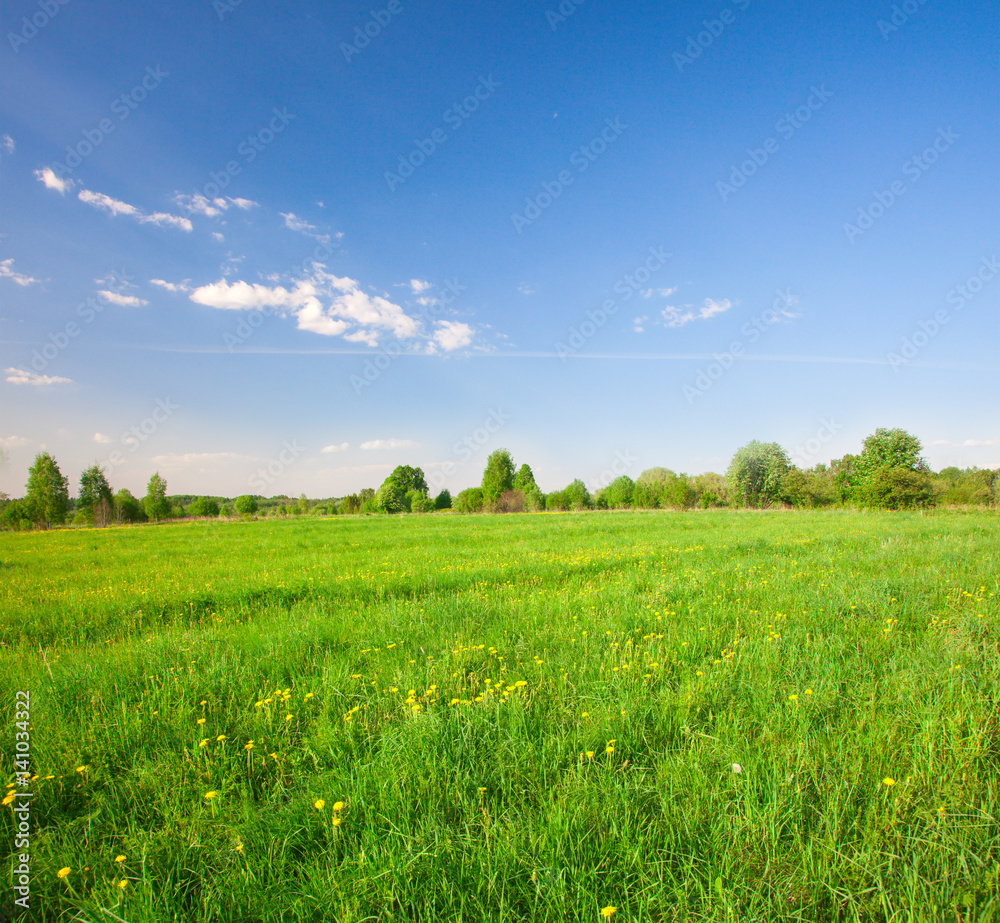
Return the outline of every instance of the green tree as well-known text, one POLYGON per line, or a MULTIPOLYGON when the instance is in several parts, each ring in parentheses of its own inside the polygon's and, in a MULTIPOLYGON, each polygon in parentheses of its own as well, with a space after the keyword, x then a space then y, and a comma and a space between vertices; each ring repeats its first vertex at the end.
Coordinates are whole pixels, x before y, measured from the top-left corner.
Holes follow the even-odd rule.
POLYGON ((248 517, 252 516, 258 512, 259 508, 257 497, 252 495, 240 495, 234 502, 234 508, 236 513, 242 517, 248 517))
POLYGON ((80 479, 80 485, 77 502, 77 508, 87 521, 96 526, 102 527, 107 526, 111 518, 113 503, 113 493, 109 483, 100 465, 94 464, 82 473, 80 479))
POLYGON ((931 476, 928 471, 911 468, 903 465, 885 465, 876 469, 866 485, 861 499, 865 504, 878 508, 890 510, 921 508, 933 505, 934 495, 931 476))
POLYGON ((413 490, 426 493, 428 489, 424 474, 421 468, 401 465, 392 472, 386 480, 394 482, 404 495, 413 490))
POLYGON ((890 478, 884 474, 878 474, 885 469, 895 469, 929 474, 928 465, 920 454, 922 447, 918 438, 901 429, 878 428, 864 440, 861 454, 855 457, 848 476, 851 497, 862 503, 880 506, 882 501, 877 499, 877 495, 884 495, 890 482, 898 487, 904 483, 916 484, 919 479, 905 478, 890 478))
POLYGON ((395 480, 390 476, 378 489, 374 497, 374 507, 377 512, 390 514, 399 513, 406 509, 405 493, 395 480))
POLYGON ((498 449, 490 454, 483 476, 481 486, 486 504, 492 504, 506 491, 514 489, 515 473, 514 463, 508 450, 504 449, 498 449))
POLYGON ((528 493, 533 488, 537 489, 537 485, 532 470, 529 465, 525 463, 520 466, 515 476, 513 484, 513 489, 528 493))
POLYGON ((665 504, 667 487, 671 480, 677 476, 673 471, 660 467, 656 467, 642 471, 635 482, 633 498, 634 505, 638 508, 647 509, 655 509, 665 504))
POLYGON ((600 500, 605 508, 616 509, 627 509, 632 507, 635 490, 635 482, 627 475, 621 475, 615 479, 600 492, 600 500))
POLYGON ((410 490, 405 497, 405 504, 411 513, 421 513, 432 512, 435 508, 435 501, 427 496, 426 492, 415 490, 410 490))
POLYGON ((47 528, 64 523, 69 506, 68 479, 62 475, 54 458, 48 453, 39 453, 29 469, 25 500, 29 516, 32 521, 47 528))
POLYGON ((564 489, 563 493, 569 505, 569 508, 573 510, 581 510, 593 508, 593 500, 589 491, 583 481, 579 479, 576 479, 564 489))
POLYGON ((127 488, 121 488, 115 494, 113 500, 113 511, 116 523, 129 523, 145 521, 146 517, 142 505, 137 498, 133 496, 127 488))
POLYGON ((308 499, 304 493, 301 493, 298 502, 297 512, 300 514, 307 514, 310 508, 308 499))
POLYGON ((463 490, 458 494, 453 503, 453 508, 458 512, 479 512, 483 510, 485 503, 484 492, 481 487, 474 487, 463 490))
POLYGON ((220 513, 220 507, 217 501, 208 497, 200 497, 191 504, 188 509, 189 515, 200 517, 217 517, 220 513))
POLYGON ((780 499, 782 480, 789 468, 788 455, 778 443, 762 443, 758 441, 752 441, 735 452, 726 475, 730 493, 737 502, 754 508, 765 507, 780 499))
POLYGON ((147 493, 144 500, 144 505, 147 518, 154 522, 167 517, 170 511, 170 505, 166 498, 167 483, 156 471, 151 477, 147 485, 147 493))
POLYGON ((434 508, 437 510, 450 509, 452 506, 452 498, 450 493, 447 489, 443 489, 437 496, 434 501, 434 508))

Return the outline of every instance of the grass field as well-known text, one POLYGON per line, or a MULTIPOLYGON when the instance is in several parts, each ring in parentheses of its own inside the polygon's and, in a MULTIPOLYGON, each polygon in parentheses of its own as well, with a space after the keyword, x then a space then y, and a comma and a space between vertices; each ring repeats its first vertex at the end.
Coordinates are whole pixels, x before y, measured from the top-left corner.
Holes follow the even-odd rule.
MULTIPOLYGON (((0 675, 4 691, 2 750, 7 783, 14 782, 16 692, 30 693, 30 919, 93 921, 593 921, 778 921, 972 921, 1000 917, 1000 520, 995 514, 719 513, 331 518, 0 534, 0 675)), ((0 835, 14 854, 15 816, 8 796, 0 835)))

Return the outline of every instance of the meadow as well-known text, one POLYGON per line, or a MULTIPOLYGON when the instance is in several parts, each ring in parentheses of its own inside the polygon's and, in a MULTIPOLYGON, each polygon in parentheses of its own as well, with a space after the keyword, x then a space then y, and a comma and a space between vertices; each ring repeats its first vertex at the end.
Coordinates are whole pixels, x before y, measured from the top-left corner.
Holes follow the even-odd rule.
MULTIPOLYGON (((49 921, 492 921, 979 921, 1000 916, 1000 520, 995 513, 713 512, 299 518, 0 534, 0 668, 5 796, 0 835, 14 856, 15 805, 30 801, 30 919, 49 921), (31 799, 14 799, 18 691, 30 693, 31 799)), ((11 862, 0 919, 15 912, 11 862)))

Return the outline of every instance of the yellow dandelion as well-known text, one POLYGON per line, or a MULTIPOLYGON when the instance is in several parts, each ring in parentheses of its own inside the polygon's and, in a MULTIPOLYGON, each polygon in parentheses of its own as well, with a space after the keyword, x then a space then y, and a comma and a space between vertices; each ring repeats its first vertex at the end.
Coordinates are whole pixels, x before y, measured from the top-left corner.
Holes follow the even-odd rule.
POLYGON ((253 740, 251 740, 244 746, 244 750, 250 751, 249 750, 253 749, 254 744, 253 740))
POLYGON ((794 693, 789 695, 789 700, 793 702, 797 702, 799 697, 798 698, 798 694, 794 694, 794 693))
POLYGON ((896 784, 895 780, 891 777, 887 777, 882 780, 884 785, 890 787, 896 784))
POLYGON ((807 695, 811 695, 813 694, 813 690, 811 688, 807 688, 805 691, 806 696, 807 695))
POLYGON ((587 759, 591 759, 595 756, 595 751, 591 750, 586 751, 586 753, 587 759))
POLYGON ((207 746, 209 742, 209 738, 206 738, 201 740, 199 744, 199 748, 203 748, 207 746))
POLYGON ((70 867, 64 867, 57 871, 57 878, 61 879, 65 879, 69 875, 71 871, 70 867))
POLYGON ((205 706, 203 705, 207 704, 207 700, 201 700, 199 703, 200 706, 205 706))
POLYGON ((89 765, 84 765, 77 767, 75 771, 78 773, 83 773, 89 770, 89 765))
POLYGON ((307 700, 313 697, 314 693, 310 692, 306 694, 305 693, 304 699, 307 700))
POLYGON ((331 820, 332 826, 337 827, 341 825, 341 818, 338 816, 336 816, 331 820))
POLYGON ((117 887, 122 890, 123 890, 127 887, 128 883, 127 879, 122 879, 117 883, 117 887))
POLYGON ((345 803, 341 801, 338 801, 333 804, 332 809, 335 813, 343 810, 345 806, 345 803))
POLYGON ((613 745, 610 744, 606 746, 605 753, 611 755, 609 754, 613 754, 615 749, 613 745))
POLYGON ((204 718, 200 718, 196 721, 198 725, 202 725, 205 723, 206 719, 204 718))
POLYGON ((221 735, 221 734, 216 737, 217 742, 221 742, 225 740, 226 739, 226 735, 221 735))
POLYGON ((607 906, 600 911, 601 916, 608 920, 617 910, 617 907, 611 906, 607 906))
POLYGON ((479 793, 484 793, 487 791, 486 787, 479 787, 478 789, 479 793))
POLYGON ((213 790, 206 792, 203 796, 205 800, 211 801, 217 796, 217 792, 213 790))
POLYGON ((7 806, 13 802, 15 798, 15 794, 12 790, 3 798, 2 803, 3 806, 7 806))
POLYGON ((322 810, 325 806, 325 802, 323 799, 319 799, 314 802, 314 808, 318 810, 322 810))
POLYGON ((286 722, 293 720, 293 715, 289 713, 290 714, 286 714, 285 719, 286 722))
POLYGON ((125 861, 127 856, 123 855, 119 855, 115 857, 114 862, 119 864, 125 861))

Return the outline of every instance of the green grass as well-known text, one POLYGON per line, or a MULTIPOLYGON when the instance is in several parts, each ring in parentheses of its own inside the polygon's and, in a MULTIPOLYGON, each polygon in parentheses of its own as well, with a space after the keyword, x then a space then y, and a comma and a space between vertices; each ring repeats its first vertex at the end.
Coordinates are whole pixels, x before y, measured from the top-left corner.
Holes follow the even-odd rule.
MULTIPOLYGON (((13 782, 15 691, 30 690, 32 762, 31 919, 92 921, 597 921, 603 907, 617 907, 613 921, 968 921, 1000 918, 1000 625, 1000 521, 995 514, 719 513, 305 519, 0 535, 0 678, 4 687, 3 764, 13 782)), ((2 810, 3 843, 14 843, 13 813, 2 810)))

